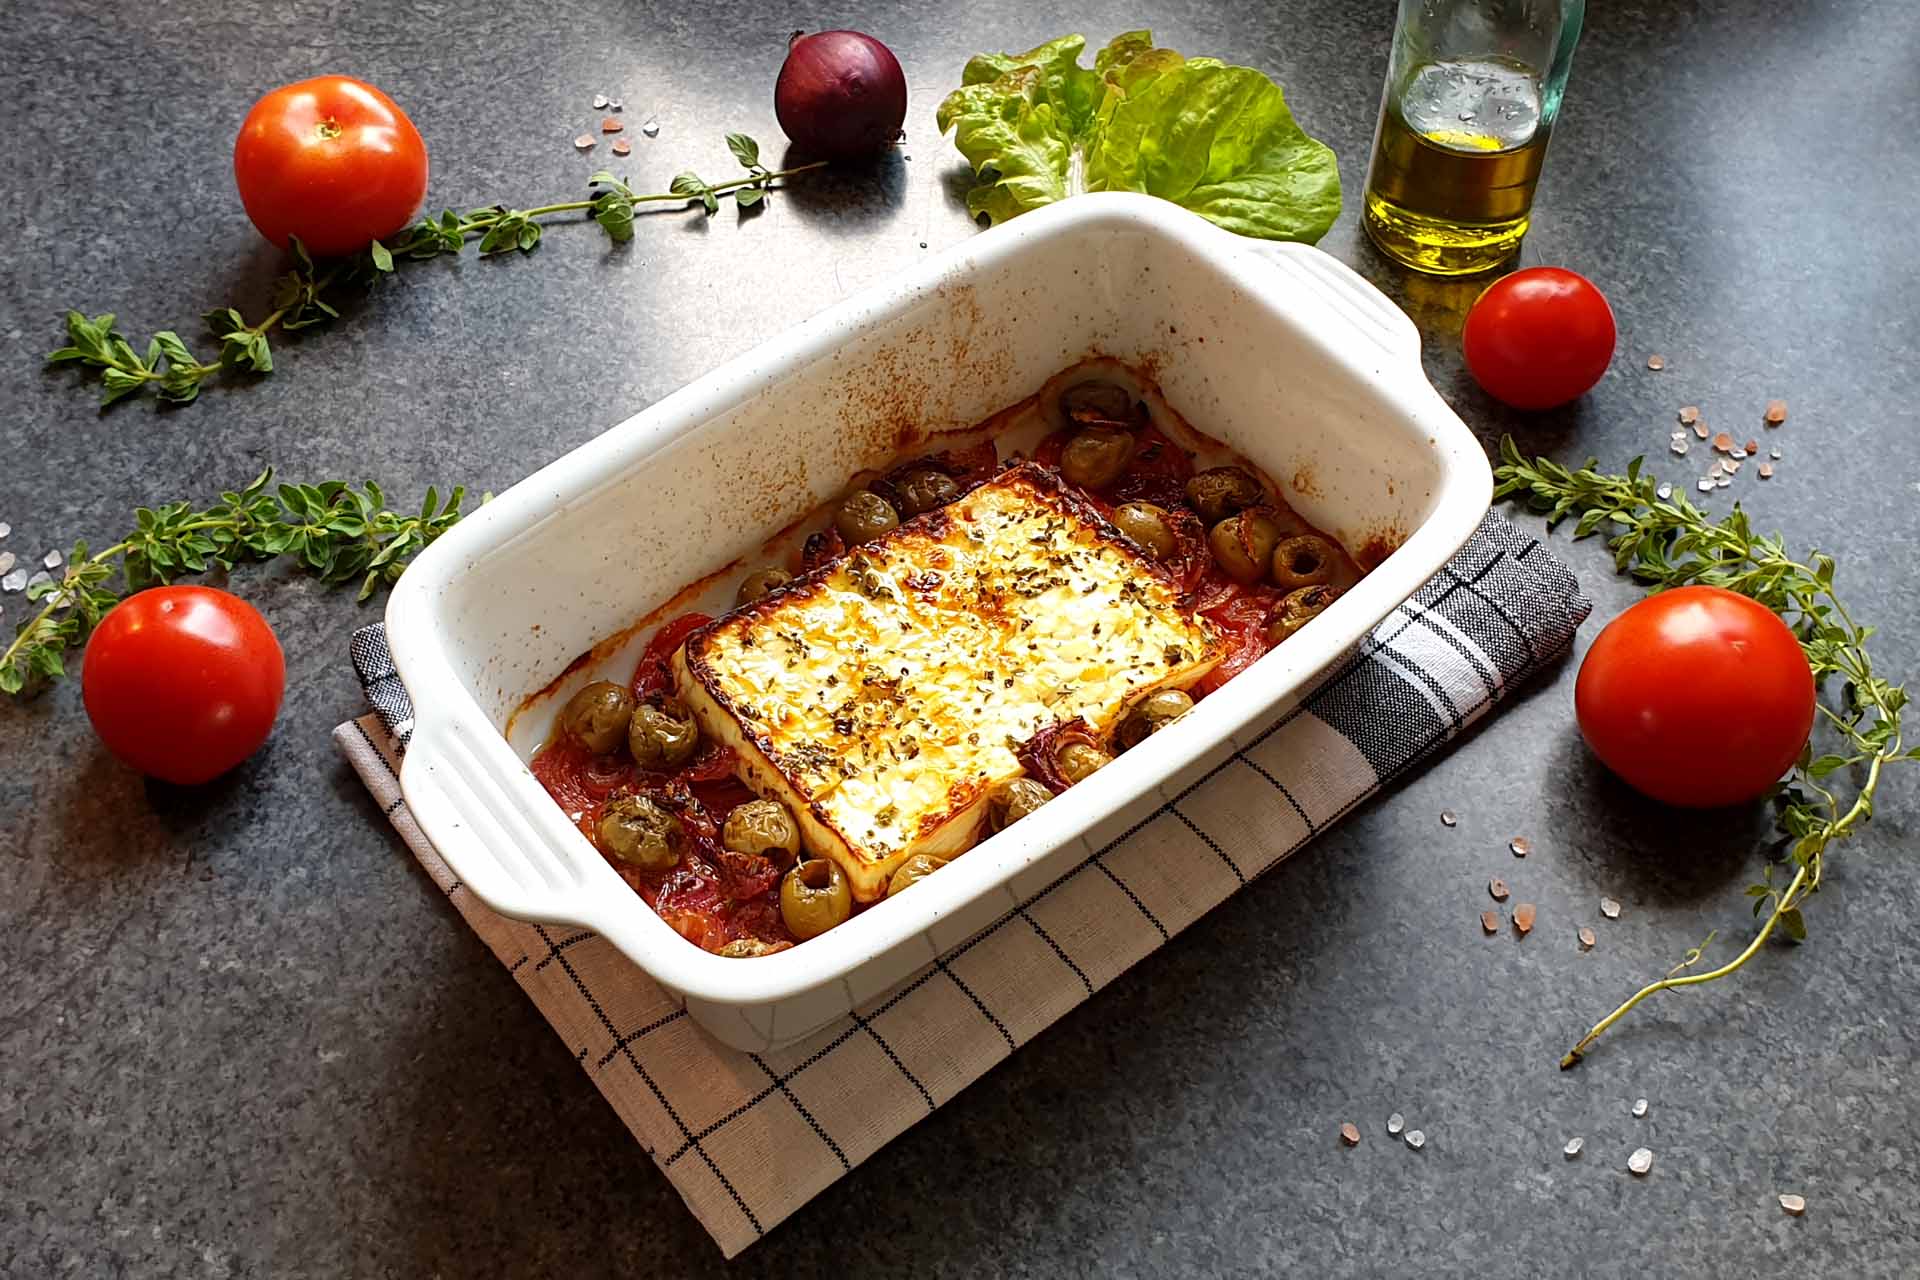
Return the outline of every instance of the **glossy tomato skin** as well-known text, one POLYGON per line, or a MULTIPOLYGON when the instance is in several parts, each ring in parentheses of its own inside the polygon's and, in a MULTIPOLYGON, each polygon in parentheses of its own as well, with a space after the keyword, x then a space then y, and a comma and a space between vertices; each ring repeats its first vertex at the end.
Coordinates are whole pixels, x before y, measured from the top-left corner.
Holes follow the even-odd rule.
POLYGON ((1489 286, 1471 308, 1462 334, 1465 359, 1476 380, 1491 396, 1517 409, 1532 410, 1551 408, 1576 399, 1596 384, 1610 363, 1616 340, 1615 317, 1604 295, 1585 277, 1562 268, 1536 267, 1513 272, 1489 286))
POLYGON ((345 76, 322 76, 278 88, 260 99, 245 118, 234 148, 235 177, 246 212, 263 235, 282 249, 296 235, 313 255, 323 257, 349 255, 404 228, 421 205, 426 189, 428 166, 425 145, 410 119, 390 98, 372 86, 345 76))
POLYGON ((83 661, 82 684, 86 710, 102 743, 120 760, 141 772, 169 782, 193 785, 211 780, 248 758, 266 740, 280 709, 285 683, 284 655, 274 633, 255 608, 229 593, 201 586, 169 586, 145 590, 125 599, 105 616, 89 640, 83 661))
POLYGON ((1719 588, 1698 586, 1659 592, 1629 609, 1600 632, 1581 667, 1574 696, 1581 733, 1599 758, 1632 787, 1657 800, 1681 807, 1708 808, 1744 803, 1763 794, 1786 773, 1807 741, 1815 715, 1815 685, 1804 653, 1790 629, 1773 612, 1745 597, 1719 588))

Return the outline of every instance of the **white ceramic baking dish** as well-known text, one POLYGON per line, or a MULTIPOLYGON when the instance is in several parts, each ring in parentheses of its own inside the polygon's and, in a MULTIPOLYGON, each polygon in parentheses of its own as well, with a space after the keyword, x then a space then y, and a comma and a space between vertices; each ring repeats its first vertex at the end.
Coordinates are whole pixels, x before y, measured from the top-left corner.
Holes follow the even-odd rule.
POLYGON ((418 559, 394 590, 386 615, 389 643, 418 715, 400 784, 420 827, 470 891, 506 916, 594 929, 681 1000, 711 1035, 756 1050, 796 1040, 911 974, 1087 854, 1086 833, 1267 724, 1308 681, 1433 575, 1476 526, 1490 498, 1490 473, 1480 446, 1424 379, 1414 325, 1357 274, 1312 247, 1241 240, 1168 203, 1136 195, 1081 195, 984 233, 758 347, 536 473, 466 518, 418 559), (886 466, 934 432, 962 429, 1033 393, 1052 375, 1095 352, 1152 370, 1169 405, 1267 470, 1302 516, 1352 548, 1383 541, 1399 548, 1315 621, 1166 731, 906 893, 797 948, 761 959, 721 959, 688 944, 641 902, 552 801, 522 763, 553 715, 507 727, 523 698, 558 678, 562 694, 603 669, 630 674, 635 643, 605 643, 694 581, 753 555, 774 532, 841 491, 857 471, 886 466))

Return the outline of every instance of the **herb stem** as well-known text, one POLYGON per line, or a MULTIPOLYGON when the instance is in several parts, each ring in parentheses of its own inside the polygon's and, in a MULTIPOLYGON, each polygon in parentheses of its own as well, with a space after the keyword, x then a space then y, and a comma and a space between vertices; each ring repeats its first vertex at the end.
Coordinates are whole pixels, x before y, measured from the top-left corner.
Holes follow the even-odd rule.
POLYGON ((289 244, 295 267, 278 280, 270 312, 253 324, 231 307, 209 312, 203 319, 223 348, 214 362, 198 361, 179 334, 169 329, 156 333, 143 357, 114 326, 113 314, 89 317, 76 311, 67 314, 69 344, 48 354, 49 363, 72 361, 100 371, 103 407, 151 388, 160 400, 175 404, 191 403, 207 380, 236 369, 264 375, 274 371, 268 334, 324 323, 340 314, 327 295, 337 284, 368 284, 395 270, 398 261, 457 254, 478 237, 480 255, 531 251, 542 239, 542 219, 583 212, 617 243, 633 239, 635 206, 660 202, 700 205, 710 216, 719 210, 721 195, 732 195, 741 210, 761 203, 778 181, 825 167, 827 161, 814 161, 774 172, 760 163, 757 141, 738 133, 726 135, 728 148, 746 171, 744 176, 713 184, 688 171, 674 177, 667 192, 638 193, 608 170, 596 173, 590 182, 597 192, 588 199, 554 202, 520 210, 496 203, 460 214, 449 209, 374 243, 355 256, 317 267, 297 238, 289 244))
POLYGON ((1769 917, 1744 950, 1735 958, 1719 968, 1704 973, 1665 978, 1646 985, 1598 1022, 1560 1061, 1560 1069, 1567 1070, 1577 1065, 1594 1042, 1612 1026, 1644 1000, 1660 992, 1713 981, 1734 973, 1755 954, 1771 934, 1785 912, 1798 902, 1796 894, 1808 880, 1809 869, 1802 866, 1769 917))

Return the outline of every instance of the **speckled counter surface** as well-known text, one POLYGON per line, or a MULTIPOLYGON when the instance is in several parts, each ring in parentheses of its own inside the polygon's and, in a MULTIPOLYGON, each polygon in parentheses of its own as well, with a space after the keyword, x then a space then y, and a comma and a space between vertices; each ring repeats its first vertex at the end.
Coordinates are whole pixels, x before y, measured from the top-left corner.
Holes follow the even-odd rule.
MULTIPOLYGON (((729 1267, 507 976, 422 876, 328 744, 327 729, 360 709, 345 639, 371 613, 270 567, 238 577, 286 645, 290 693, 270 746, 226 781, 196 792, 142 784, 99 751, 71 684, 0 715, 0 1273, 10 1275, 1383 1274, 1913 1274, 1920 1261, 1920 1110, 1913 1104, 1920 1005, 1920 788, 1890 781, 1872 829, 1838 856, 1802 949, 1772 948, 1737 982, 1647 1007, 1574 1074, 1554 1061, 1590 1019, 1712 929, 1739 936, 1765 818, 1673 815, 1639 803, 1588 759, 1571 724, 1571 667, 1166 947, 833 1188, 729 1267), (1494 873, 1541 906, 1532 938, 1481 937, 1477 916, 1494 873), (1385 1135, 1395 1110, 1429 1135, 1417 1155, 1385 1135), (1624 1171, 1635 1145, 1657 1153, 1650 1178, 1624 1171), (1778 1192, 1806 1194, 1806 1217, 1782 1215, 1778 1192), (1618 923, 1596 918, 1603 892, 1626 904, 1618 923), (1603 925, 1592 953, 1575 945, 1578 924, 1603 925)), ((1920 12, 1901 3, 1593 4, 1524 260, 1573 265, 1609 290, 1622 332, 1614 370, 1579 406, 1521 421, 1490 407, 1460 371, 1457 326, 1476 286, 1407 279, 1369 250, 1354 220, 1391 23, 1389 3, 1088 4, 1050 18, 1030 4, 858 4, 828 13, 736 3, 460 7, 364 3, 118 7, 20 0, 0 12, 0 87, 12 108, 0 217, 10 240, 0 284, 0 512, 16 554, 118 535, 133 505, 243 482, 269 460, 294 477, 373 476, 400 495, 452 480, 495 491, 788 323, 973 232, 932 109, 969 53, 1152 23, 1165 43, 1276 73, 1304 124, 1340 153, 1349 210, 1323 245, 1390 290, 1422 324, 1433 381, 1484 438, 1617 465, 1644 451, 1673 480, 1705 469, 1665 451, 1678 405, 1740 431, 1776 395, 1792 404, 1778 477, 1734 486, 1761 524, 1839 555, 1889 672, 1919 677, 1919 274, 1913 258, 1920 12), (276 265, 233 198, 227 158, 236 123, 261 89, 325 69, 365 75, 408 106, 433 151, 433 203, 529 202, 573 189, 596 163, 572 150, 596 91, 624 95, 637 177, 730 165, 719 135, 737 128, 777 141, 769 89, 791 26, 866 27, 896 48, 913 86, 908 146, 884 167, 811 181, 747 220, 655 213, 615 252, 590 228, 552 232, 534 259, 423 264, 333 328, 281 343, 275 376, 173 413, 138 404, 99 416, 73 375, 39 369, 66 306, 115 311, 142 334, 228 303, 258 307, 276 265)), ((1559 543, 1599 606, 1585 638, 1632 598, 1597 547, 1559 543)))

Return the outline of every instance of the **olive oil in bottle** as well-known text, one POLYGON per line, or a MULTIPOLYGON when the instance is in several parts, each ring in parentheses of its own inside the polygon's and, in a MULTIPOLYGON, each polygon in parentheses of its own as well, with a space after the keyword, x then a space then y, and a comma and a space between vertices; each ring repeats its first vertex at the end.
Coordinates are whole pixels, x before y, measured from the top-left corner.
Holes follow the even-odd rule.
POLYGON ((1551 130, 1542 119, 1540 85, 1535 72, 1522 64, 1501 59, 1439 60, 1417 66, 1384 96, 1367 185, 1363 222, 1371 238, 1388 256, 1431 274, 1460 275, 1486 270, 1514 255, 1528 227, 1533 197, 1551 130))

